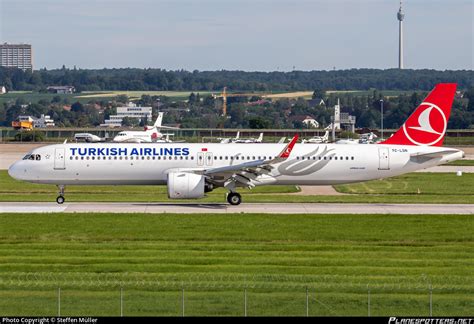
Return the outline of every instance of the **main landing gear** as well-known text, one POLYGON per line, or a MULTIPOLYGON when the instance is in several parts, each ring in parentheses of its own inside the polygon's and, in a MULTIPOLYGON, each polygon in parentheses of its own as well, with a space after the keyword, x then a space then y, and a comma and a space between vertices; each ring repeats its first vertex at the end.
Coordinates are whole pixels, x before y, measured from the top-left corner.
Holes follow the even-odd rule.
POLYGON ((227 200, 229 204, 234 205, 239 205, 242 201, 241 195, 239 193, 235 192, 230 192, 227 196, 227 200))
POLYGON ((56 199, 56 202, 59 204, 63 204, 65 200, 64 196, 64 192, 65 186, 63 185, 59 185, 57 186, 59 190, 59 195, 56 199))

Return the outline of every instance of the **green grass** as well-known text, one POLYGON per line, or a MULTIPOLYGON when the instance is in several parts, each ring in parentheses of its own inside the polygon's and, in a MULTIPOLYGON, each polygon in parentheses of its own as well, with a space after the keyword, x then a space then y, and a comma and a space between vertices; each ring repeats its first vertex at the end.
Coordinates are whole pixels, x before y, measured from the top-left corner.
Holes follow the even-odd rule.
MULTIPOLYGON (((187 100, 191 92, 192 91, 85 91, 81 93, 66 94, 43 93, 27 91, 13 91, 0 96, 0 104, 7 102, 14 102, 19 98, 24 99, 27 103, 31 102, 34 103, 40 100, 46 100, 51 101, 54 97, 58 96, 62 99, 67 98, 70 103, 78 101, 82 103, 86 103, 92 100, 102 100, 106 101, 115 99, 119 95, 126 95, 133 100, 140 99, 142 95, 159 96, 165 96, 169 97, 173 100, 179 101, 182 100, 187 100)), ((201 96, 213 93, 219 94, 219 92, 199 91, 195 91, 195 93, 199 92, 201 96)))
POLYGON ((469 160, 464 159, 455 161, 445 164, 445 165, 450 166, 474 166, 474 160, 469 160))
POLYGON ((474 284, 472 272, 474 264, 474 223, 470 215, 269 215, 255 214, 235 215, 65 214, 0 214, 0 309, 3 316, 51 316, 57 313, 57 288, 61 287, 61 316, 119 315, 120 287, 124 292, 124 315, 181 315, 182 288, 185 288, 185 315, 243 315, 244 288, 247 288, 248 315, 306 315, 306 287, 309 292, 310 315, 367 315, 367 286, 371 291, 371 315, 400 315, 425 316, 429 314, 428 287, 433 286, 433 316, 473 316, 474 284))
MULTIPOLYGON (((457 177, 454 173, 412 173, 398 177, 355 184, 335 186, 336 190, 347 195, 320 196, 312 195, 295 195, 300 189, 294 186, 269 186, 257 187, 251 190, 241 189, 244 201, 256 203, 263 202, 279 202, 300 203, 304 202, 371 203, 474 203, 474 174, 466 173, 461 177, 457 177)), ((85 202, 89 201, 110 202, 119 201, 142 202, 168 202, 173 201, 168 199, 165 186, 66 186, 66 198, 68 202, 85 202)), ((11 178, 6 171, 0 171, 0 201, 55 201, 57 190, 55 186, 34 184, 18 181, 11 178)), ((217 202, 224 203, 226 191, 221 188, 207 194, 200 202, 217 202)))

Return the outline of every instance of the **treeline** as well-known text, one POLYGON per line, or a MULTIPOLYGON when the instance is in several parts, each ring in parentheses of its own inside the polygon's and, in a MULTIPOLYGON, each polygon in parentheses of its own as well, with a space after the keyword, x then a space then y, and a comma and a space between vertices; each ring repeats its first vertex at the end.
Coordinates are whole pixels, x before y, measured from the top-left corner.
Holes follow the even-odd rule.
MULTIPOLYGON (((317 120, 321 128, 328 126, 334 113, 334 106, 339 100, 343 111, 356 117, 356 127, 376 129, 380 127, 381 115, 381 99, 384 106, 384 127, 394 129, 399 128, 414 109, 421 103, 427 92, 419 92, 403 93, 397 96, 385 96, 383 91, 374 90, 365 95, 356 95, 352 93, 327 93, 323 91, 315 91, 313 96, 324 99, 324 103, 303 98, 293 99, 284 98, 273 101, 265 100, 258 96, 246 97, 229 97, 226 117, 222 117, 222 100, 206 94, 202 96, 198 93, 191 93, 188 100, 175 101, 168 97, 144 95, 135 102, 141 106, 153 106, 153 120, 124 119, 123 126, 142 126, 153 123, 159 111, 164 111, 164 124, 178 124, 183 128, 223 128, 280 129, 300 129, 309 127, 302 122, 307 115, 317 120)), ((30 115, 38 117, 42 114, 50 115, 58 127, 85 127, 98 126, 116 112, 116 107, 125 105, 130 99, 124 95, 120 95, 111 101, 92 100, 88 103, 75 102, 70 105, 68 97, 55 96, 50 100, 43 99, 32 103, 26 102, 22 97, 13 102, 7 102, 0 106, 0 125, 8 126, 20 115, 30 115)), ((474 87, 463 93, 463 97, 457 96, 454 101, 450 119, 448 125, 448 129, 474 129, 474 87)))
POLYGON ((30 71, 24 71, 12 68, 0 68, 0 86, 4 86, 9 90, 31 90, 40 91, 51 85, 72 85, 79 91, 127 90, 134 91, 178 91, 182 90, 193 91, 218 91, 225 87, 231 90, 262 91, 290 91, 319 89, 338 90, 366 90, 370 89, 387 90, 431 90, 436 83, 445 82, 457 82, 459 89, 466 89, 472 87, 474 80, 474 72, 470 70, 448 71, 426 70, 408 70, 390 69, 386 70, 372 69, 358 69, 327 71, 258 72, 230 71, 187 71, 183 70, 173 71, 158 69, 137 69, 133 68, 89 70, 77 69, 63 69, 30 71))

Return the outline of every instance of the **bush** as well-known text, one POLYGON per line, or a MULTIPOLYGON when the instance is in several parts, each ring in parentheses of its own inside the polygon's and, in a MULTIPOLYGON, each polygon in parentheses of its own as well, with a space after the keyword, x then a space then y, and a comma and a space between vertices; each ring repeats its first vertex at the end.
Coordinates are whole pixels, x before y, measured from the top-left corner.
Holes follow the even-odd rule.
POLYGON ((22 131, 18 133, 14 136, 15 141, 30 142, 32 141, 37 142, 41 142, 44 140, 45 136, 44 132, 35 130, 31 131, 22 131))

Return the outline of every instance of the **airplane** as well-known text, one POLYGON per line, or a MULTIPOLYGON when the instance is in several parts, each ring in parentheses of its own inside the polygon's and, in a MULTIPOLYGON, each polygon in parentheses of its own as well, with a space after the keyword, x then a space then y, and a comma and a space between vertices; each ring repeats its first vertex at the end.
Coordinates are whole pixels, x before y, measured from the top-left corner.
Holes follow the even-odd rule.
POLYGON ((121 131, 113 138, 113 142, 118 142, 141 143, 148 143, 155 142, 163 138, 163 134, 159 131, 162 129, 179 129, 174 127, 162 126, 163 112, 159 112, 156 120, 154 126, 145 126, 143 131, 121 131))
POLYGON ((11 177, 28 182, 57 185, 59 192, 57 203, 65 203, 64 190, 66 185, 167 185, 168 197, 172 199, 200 199, 215 188, 223 187, 228 191, 227 200, 230 205, 238 205, 243 201, 238 188, 250 188, 263 185, 331 185, 360 182, 396 176, 464 158, 464 151, 442 146, 457 84, 443 83, 436 86, 393 136, 380 143, 369 145, 320 144, 296 144, 298 137, 297 133, 288 144, 271 143, 246 145, 211 143, 170 143, 162 144, 146 143, 138 145, 133 143, 66 143, 46 146, 34 149, 21 160, 10 166, 8 172, 11 177))
POLYGON ((372 132, 368 133, 365 133, 360 135, 359 142, 361 144, 371 144, 375 143, 375 139, 379 137, 378 136, 372 132))
POLYGON ((237 138, 231 143, 262 143, 263 139, 263 133, 260 133, 258 138, 238 138, 238 135, 237 138))
POLYGON ((240 136, 240 131, 237 131, 236 137, 234 138, 217 138, 217 140, 221 141, 219 142, 223 144, 234 143, 234 141, 238 140, 240 136))
POLYGON ((305 138, 302 142, 303 144, 306 143, 327 143, 329 139, 329 131, 327 130, 323 136, 315 136, 307 140, 305 138))
POLYGON ((379 137, 378 136, 372 132, 368 133, 361 134, 359 139, 341 139, 337 141, 336 140, 336 144, 348 144, 352 145, 357 144, 371 144, 375 143, 375 139, 379 137))
POLYGON ((105 139, 93 134, 87 133, 77 133, 74 135, 74 139, 76 142, 80 141, 84 141, 90 143, 90 142, 94 143, 95 142, 100 142, 105 140, 105 139))

